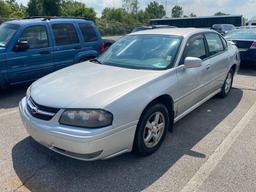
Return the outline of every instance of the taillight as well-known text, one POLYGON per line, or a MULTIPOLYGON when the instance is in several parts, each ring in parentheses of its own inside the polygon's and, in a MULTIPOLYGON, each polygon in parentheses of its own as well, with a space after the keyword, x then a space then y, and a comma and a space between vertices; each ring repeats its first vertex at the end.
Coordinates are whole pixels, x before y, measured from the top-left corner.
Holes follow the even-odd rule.
POLYGON ((100 53, 103 53, 105 51, 104 42, 102 41, 100 45, 100 53))
POLYGON ((256 41, 254 41, 251 46, 250 48, 252 49, 256 49, 256 41))

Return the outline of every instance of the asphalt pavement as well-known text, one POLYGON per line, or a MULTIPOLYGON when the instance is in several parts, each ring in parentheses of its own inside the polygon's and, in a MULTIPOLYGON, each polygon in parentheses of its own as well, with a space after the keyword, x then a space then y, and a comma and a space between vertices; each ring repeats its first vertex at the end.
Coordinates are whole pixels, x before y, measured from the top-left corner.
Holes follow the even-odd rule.
POLYGON ((49 191, 86 191, 91 192, 104 191, 119 192, 134 191, 198 191, 202 192, 229 191, 256 191, 256 138, 256 110, 256 68, 243 68, 235 78, 234 87, 228 97, 224 99, 216 97, 207 102, 177 123, 172 134, 168 134, 163 144, 159 150, 149 157, 141 158, 130 153, 109 160, 92 162, 84 162, 65 157, 55 153, 38 144, 29 137, 20 119, 18 111, 18 103, 25 94, 28 85, 12 88, 0 93, 0 191, 34 191, 38 192, 49 191))

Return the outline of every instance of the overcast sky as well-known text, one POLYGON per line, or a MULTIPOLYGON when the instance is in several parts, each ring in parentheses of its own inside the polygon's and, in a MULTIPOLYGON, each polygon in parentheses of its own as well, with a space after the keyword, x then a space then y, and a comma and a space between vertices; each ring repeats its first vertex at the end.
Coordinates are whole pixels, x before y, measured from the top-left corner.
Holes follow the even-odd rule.
MULTIPOLYGON (((256 0, 157 0, 161 4, 165 5, 167 1, 167 12, 171 13, 170 12, 173 5, 177 4, 183 7, 184 13, 188 15, 193 12, 198 16, 207 16, 212 15, 217 12, 220 11, 231 14, 235 15, 240 14, 244 15, 246 18, 250 19, 256 15, 256 0)), ((93 7, 97 12, 98 16, 100 16, 102 10, 106 7, 121 7, 122 0, 79 0, 82 2, 86 3, 89 7, 93 7)), ((145 8, 145 7, 151 0, 139 0, 141 10, 145 8)), ((28 0, 16 0, 20 3, 27 4, 28 0)))

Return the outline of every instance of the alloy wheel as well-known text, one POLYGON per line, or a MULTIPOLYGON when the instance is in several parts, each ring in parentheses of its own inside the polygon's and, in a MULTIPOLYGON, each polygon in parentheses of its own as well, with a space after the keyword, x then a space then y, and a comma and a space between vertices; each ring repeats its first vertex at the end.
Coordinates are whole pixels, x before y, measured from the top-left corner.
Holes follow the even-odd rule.
POLYGON ((145 143, 146 147, 151 148, 155 147, 159 142, 161 139, 163 135, 166 123, 165 117, 164 117, 163 113, 159 112, 154 112, 148 119, 146 125, 144 129, 143 140, 144 138, 144 145, 145 143))

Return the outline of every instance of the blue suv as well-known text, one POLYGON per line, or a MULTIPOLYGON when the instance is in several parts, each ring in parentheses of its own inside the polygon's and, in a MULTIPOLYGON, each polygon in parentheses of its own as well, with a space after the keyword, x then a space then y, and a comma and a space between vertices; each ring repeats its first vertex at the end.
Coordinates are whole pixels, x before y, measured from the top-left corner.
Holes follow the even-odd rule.
POLYGON ((98 56, 102 52, 104 51, 104 43, 103 43, 99 32, 94 23, 90 21, 82 19, 62 18, 35 18, 33 19, 14 20, 0 24, 0 88, 8 86, 32 81, 52 72, 70 65, 84 61, 98 56))

